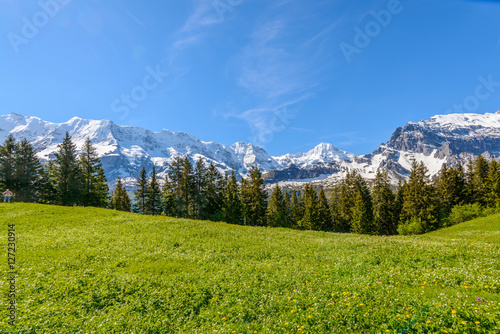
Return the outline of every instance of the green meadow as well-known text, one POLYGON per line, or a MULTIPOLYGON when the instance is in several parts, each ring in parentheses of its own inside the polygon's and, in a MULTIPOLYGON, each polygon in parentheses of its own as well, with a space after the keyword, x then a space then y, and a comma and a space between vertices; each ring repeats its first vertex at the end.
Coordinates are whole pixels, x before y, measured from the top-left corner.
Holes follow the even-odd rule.
POLYGON ((237 226, 220 223, 147 216, 102 209, 25 204, 0 204, 2 261, 0 333, 371 333, 500 333, 500 215, 483 218, 419 236, 372 236, 299 231, 286 229, 237 226), (16 233, 16 325, 8 324, 7 238, 9 224, 14 224, 16 233))

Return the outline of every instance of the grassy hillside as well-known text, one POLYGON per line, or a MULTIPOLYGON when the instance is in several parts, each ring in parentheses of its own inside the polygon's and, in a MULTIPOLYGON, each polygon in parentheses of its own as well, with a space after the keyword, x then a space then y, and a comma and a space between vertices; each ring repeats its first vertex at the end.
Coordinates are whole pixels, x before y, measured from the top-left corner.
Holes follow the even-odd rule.
MULTIPOLYGON (((224 224, 145 216, 91 208, 75 208, 22 204, 0 204, 1 229, 0 234, 3 273, 7 275, 7 245, 8 223, 14 223, 17 235, 18 296, 17 315, 19 324, 14 328, 7 324, 6 298, 2 298, 2 315, 0 319, 0 332, 35 333, 401 333, 497 333, 500 326, 500 216, 484 218, 426 235, 413 237, 376 237, 235 226, 224 224)), ((4 278, 0 282, 1 294, 6 295, 8 282, 4 278)))

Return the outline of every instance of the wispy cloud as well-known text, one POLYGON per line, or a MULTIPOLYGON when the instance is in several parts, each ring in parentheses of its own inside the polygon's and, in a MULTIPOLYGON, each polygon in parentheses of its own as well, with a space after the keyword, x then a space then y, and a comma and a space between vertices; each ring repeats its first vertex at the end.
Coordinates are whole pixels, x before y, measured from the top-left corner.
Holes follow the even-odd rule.
POLYGON ((217 18, 215 10, 214 12, 213 0, 195 0, 194 5, 195 5, 193 13, 191 15, 186 21, 183 27, 179 32, 192 32, 200 28, 206 27, 214 24, 221 23, 217 18))
POLYGON ((170 79, 170 85, 165 84, 159 92, 163 94, 177 85, 181 77, 189 73, 191 66, 183 63, 182 60, 183 56, 187 50, 196 46, 203 40, 203 36, 209 32, 209 26, 219 23, 216 19, 216 14, 211 0, 193 0, 193 9, 191 13, 187 18, 181 28, 172 34, 172 42, 165 47, 166 53, 160 63, 162 68, 166 70, 171 74, 170 79))
POLYGON ((263 145, 273 140, 274 134, 285 130, 296 115, 299 109, 293 107, 301 101, 307 99, 310 95, 303 95, 295 99, 289 100, 282 104, 279 104, 273 107, 266 107, 250 109, 240 113, 237 112, 225 114, 225 117, 232 117, 244 120, 249 124, 252 134, 250 141, 258 145, 263 145))
POLYGON ((127 14, 138 24, 142 27, 142 28, 147 29, 147 26, 140 20, 129 11, 127 11, 127 14))
MULTIPOLYGON (((251 140, 260 145, 264 145, 272 140, 275 133, 283 131, 295 116, 298 111, 297 104, 312 96, 312 91, 318 84, 311 70, 313 67, 310 59, 304 58, 303 43, 297 43, 297 37, 291 36, 289 31, 294 23, 290 15, 281 9, 280 14, 259 21, 250 35, 250 41, 235 58, 232 64, 235 70, 237 85, 243 89, 244 94, 251 97, 255 107, 231 114, 232 117, 236 117, 247 121, 252 131, 252 136, 251 140)), ((289 1, 283 1, 283 5, 289 1)))
POLYGON ((197 44, 208 31, 207 30, 209 27, 220 23, 213 5, 213 0, 193 0, 194 9, 193 12, 187 19, 181 29, 174 34, 176 40, 175 41, 172 46, 175 49, 184 49, 197 44))
POLYGON ((175 41, 172 45, 172 48, 175 49, 179 50, 188 48, 198 43, 202 38, 201 34, 196 34, 198 35, 189 35, 184 38, 180 38, 175 41))
POLYGON ((303 46, 309 46, 317 41, 322 39, 326 36, 330 34, 334 29, 342 24, 343 20, 342 18, 339 19, 330 24, 317 34, 310 39, 305 42, 303 46))

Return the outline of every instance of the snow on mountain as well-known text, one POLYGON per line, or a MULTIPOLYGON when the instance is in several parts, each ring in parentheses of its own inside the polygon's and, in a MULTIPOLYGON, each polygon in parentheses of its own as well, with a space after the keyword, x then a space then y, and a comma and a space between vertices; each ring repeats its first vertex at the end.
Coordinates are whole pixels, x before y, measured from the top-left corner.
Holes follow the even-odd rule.
POLYGON ((131 187, 143 166, 149 171, 154 163, 160 175, 164 176, 169 165, 176 156, 187 157, 194 161, 201 157, 207 163, 212 163, 222 172, 229 171, 233 168, 241 175, 246 174, 251 166, 256 166, 262 171, 268 182, 283 181, 291 183, 313 181, 326 185, 335 183, 348 172, 355 170, 368 179, 373 179, 378 169, 388 170, 393 181, 408 178, 413 161, 423 161, 429 170, 431 176, 436 175, 444 164, 453 165, 466 162, 482 153, 487 159, 499 158, 500 154, 500 110, 494 114, 460 114, 440 115, 418 122, 410 122, 403 127, 398 128, 387 143, 382 144, 371 154, 359 156, 341 150, 330 144, 322 143, 306 153, 288 154, 274 157, 269 155, 263 148, 247 143, 239 142, 229 146, 213 142, 205 142, 187 133, 164 130, 160 132, 153 132, 140 127, 120 126, 106 120, 88 120, 75 117, 64 123, 53 123, 44 121, 36 117, 27 117, 14 113, 0 117, 0 139, 2 143, 10 132, 18 139, 27 138, 33 145, 39 157, 46 161, 51 158, 68 131, 77 146, 81 148, 87 136, 91 139, 97 150, 107 174, 108 180, 113 181, 119 176, 131 187))
POLYGON ((280 164, 261 147, 241 142, 239 142, 232 145, 231 148, 234 152, 238 160, 242 162, 246 170, 253 166, 259 166, 261 170, 268 171, 274 169, 278 169, 283 166, 280 164))
POLYGON ((373 179, 379 167, 388 171, 394 183, 409 176, 413 161, 425 163, 431 177, 436 176, 444 165, 455 166, 460 163, 464 164, 481 154, 488 159, 495 159, 500 157, 500 110, 495 113, 477 114, 460 114, 438 115, 426 120, 415 122, 410 122, 403 127, 396 130, 388 142, 379 146, 373 153, 357 157, 351 161, 343 161, 337 167, 340 172, 330 176, 324 183, 334 183, 348 171, 355 170, 368 179, 373 179))
POLYGON ((275 157, 275 160, 278 161, 281 166, 287 166, 294 165, 303 168, 310 168, 318 164, 324 164, 355 159, 356 155, 340 150, 332 144, 322 143, 306 153, 288 154, 281 156, 275 157))
POLYGON ((238 142, 231 146, 227 146, 214 142, 204 142, 189 134, 182 132, 172 132, 164 129, 160 132, 153 132, 140 127, 120 126, 106 120, 88 120, 75 117, 64 123, 53 123, 42 120, 36 117, 27 117, 13 113, 8 115, 0 116, 0 141, 4 141, 9 133, 18 139, 26 138, 32 143, 40 159, 44 161, 54 158, 54 153, 68 131, 78 148, 82 147, 86 138, 89 137, 95 146, 107 173, 107 178, 112 181, 121 176, 130 186, 138 175, 143 166, 150 170, 153 164, 157 167, 160 176, 164 176, 169 165, 176 156, 189 157, 193 162, 201 157, 207 163, 213 163, 221 172, 230 171, 233 167, 239 174, 246 174, 251 166, 256 166, 264 172, 285 167, 294 164, 306 167, 318 163, 328 161, 338 161, 352 154, 341 151, 330 144, 322 144, 306 154, 302 153, 275 158, 271 156, 262 148, 248 143, 238 142))
MULTIPOLYGON (((290 186, 298 186, 304 182, 312 182, 327 186, 333 185, 345 176, 347 172, 356 171, 368 180, 374 179, 378 169, 387 170, 393 183, 397 184, 398 180, 405 179, 409 176, 413 161, 425 163, 431 177, 436 176, 444 165, 455 166, 460 163, 464 164, 481 154, 488 159, 495 159, 500 157, 500 110, 495 113, 477 114, 460 114, 440 115, 418 122, 410 122, 403 127, 398 128, 387 143, 381 144, 375 151, 370 154, 358 156, 347 155, 347 159, 331 159, 329 163, 318 165, 309 165, 305 168, 289 167, 279 171, 273 171, 267 174, 268 181, 281 181, 290 186)), ((309 159, 314 160, 314 154, 310 154, 309 159)), ((277 161, 284 161, 278 156, 277 161)))

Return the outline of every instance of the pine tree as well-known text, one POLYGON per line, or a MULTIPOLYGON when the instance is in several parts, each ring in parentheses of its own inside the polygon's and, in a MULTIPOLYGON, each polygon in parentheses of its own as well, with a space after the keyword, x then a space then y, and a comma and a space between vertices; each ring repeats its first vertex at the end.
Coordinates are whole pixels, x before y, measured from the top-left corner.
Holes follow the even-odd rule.
POLYGON ((67 131, 62 143, 58 146, 58 150, 55 154, 56 159, 54 161, 54 177, 56 192, 57 202, 62 205, 67 206, 75 205, 79 203, 80 195, 81 195, 82 183, 81 172, 77 162, 76 147, 67 131))
POLYGON ((161 206, 165 215, 174 217, 178 217, 177 205, 176 200, 174 187, 172 183, 167 176, 162 191, 161 206))
POLYGON ((298 228, 298 224, 301 219, 302 221, 302 219, 304 215, 304 205, 301 194, 299 193, 295 190, 293 190, 292 195, 291 209, 292 213, 291 212, 292 220, 292 227, 294 228, 298 228))
POLYGON ((352 217, 351 224, 351 231, 355 232, 355 233, 372 234, 374 233, 373 218, 373 202, 370 191, 366 182, 360 174, 356 174, 354 179, 356 192, 354 203, 351 210, 352 217))
POLYGON ((439 202, 440 213, 442 218, 446 217, 450 214, 453 207, 463 203, 465 199, 465 194, 466 190, 465 185, 465 177, 463 173, 463 168, 460 166, 456 168, 449 168, 445 165, 444 165, 435 181, 436 194, 436 198, 439 202))
POLYGON ((401 216, 401 224, 406 226, 401 227, 401 231, 406 231, 411 234, 415 234, 428 232, 438 228, 440 224, 438 208, 436 204, 436 198, 434 189, 430 183, 427 173, 427 169, 422 162, 419 164, 414 161, 412 168, 409 181, 405 189, 403 206, 401 216))
POLYGON ((182 169, 181 180, 180 184, 182 209, 182 216, 188 218, 194 217, 195 207, 195 199, 196 183, 194 175, 193 167, 189 159, 186 156, 182 161, 182 169))
POLYGON ((285 221, 286 219, 285 227, 292 227, 293 223, 292 218, 292 206, 290 196, 290 194, 287 190, 284 194, 284 203, 286 216, 285 221))
POLYGON ((40 177, 39 182, 37 185, 38 202, 45 204, 57 204, 57 193, 54 180, 55 176, 54 165, 53 161, 49 161, 47 165, 42 166, 40 170, 40 177))
POLYGON ((352 208, 352 217, 351 230, 353 233, 364 234, 370 234, 372 231, 372 221, 370 209, 368 204, 364 197, 362 190, 358 190, 355 201, 354 205, 352 208))
POLYGON ((394 213, 396 221, 396 227, 397 229, 402 221, 403 221, 402 216, 402 212, 404 204, 404 197, 406 192, 407 186, 407 185, 406 181, 402 181, 400 180, 397 187, 395 196, 394 209, 394 213))
POLYGON ((85 206, 106 207, 108 203, 109 191, 104 171, 95 148, 88 137, 87 137, 78 160, 81 175, 83 182, 83 186, 81 192, 81 204, 85 206))
POLYGON ((109 207, 110 197, 109 188, 105 174, 105 170, 100 165, 97 171, 95 187, 95 192, 93 196, 94 201, 93 206, 98 207, 105 208, 109 207))
POLYGON ((224 190, 224 202, 223 213, 224 221, 230 224, 242 224, 243 216, 243 206, 238 189, 238 185, 234 169, 233 169, 229 178, 226 176, 225 182, 226 186, 224 190))
POLYGON ((15 176, 17 183, 16 187, 17 195, 17 200, 21 202, 34 202, 38 200, 40 194, 39 193, 41 166, 39 159, 37 158, 32 146, 26 139, 23 139, 19 145, 17 145, 17 149, 15 163, 15 176))
POLYGON ((195 197, 194 199, 196 211, 196 215, 197 219, 201 219, 204 215, 204 212, 207 205, 207 175, 208 171, 201 157, 197 161, 194 174, 195 190, 195 197))
POLYGON ((343 226, 340 210, 340 201, 341 185, 335 185, 332 190, 329 205, 330 209, 330 213, 332 221, 332 226, 333 230, 341 232, 348 230, 348 226, 346 227, 343 226))
POLYGON ((247 212, 248 208, 250 208, 252 203, 252 190, 250 184, 250 183, 246 178, 242 178, 240 188, 240 192, 239 192, 241 200, 243 211, 243 225, 251 225, 249 215, 247 212))
POLYGON ((13 136, 9 134, 1 147, 0 145, 0 189, 2 189, 2 192, 7 189, 11 190, 14 194, 15 197, 17 194, 16 188, 18 181, 16 177, 16 157, 17 145, 15 140, 13 136))
MULTIPOLYGON (((336 206, 337 216, 338 214, 336 225, 338 229, 344 232, 348 232, 351 231, 353 222, 353 211, 359 191, 367 208, 368 215, 372 216, 372 201, 370 192, 365 180, 355 171, 348 173, 340 185, 338 192, 338 198, 336 206)), ((364 230, 372 230, 373 226, 369 228, 368 227, 364 230)))
POLYGON ((452 187, 454 186, 451 179, 449 170, 446 164, 441 168, 437 178, 434 181, 436 189, 437 197, 440 203, 440 210, 443 216, 447 216, 451 211, 454 205, 452 195, 453 197, 453 192, 452 187))
POLYGON ((339 229, 344 232, 351 232, 352 216, 352 211, 356 201, 356 197, 359 190, 359 186, 358 174, 354 171, 352 172, 348 172, 346 176, 342 181, 340 185, 339 191, 338 208, 338 220, 337 225, 339 229))
POLYGON ((486 180, 487 185, 487 189, 486 202, 488 206, 493 208, 496 207, 500 207, 500 167, 499 163, 494 159, 490 164, 489 169, 487 181, 486 180))
POLYGON ((111 197, 111 208, 116 210, 129 212, 131 209, 131 201, 129 196, 124 186, 120 177, 117 178, 115 189, 111 197))
POLYGON ((148 181, 146 171, 144 167, 143 167, 140 173, 140 175, 136 182, 136 186, 135 197, 136 203, 139 213, 143 214, 147 213, 146 201, 148 181))
POLYGON ((470 204, 474 203, 475 199, 474 188, 474 181, 473 183, 474 175, 474 162, 471 158, 468 162, 467 166, 467 170, 465 174, 466 187, 465 192, 465 202, 469 204, 470 204))
POLYGON ((206 207, 202 218, 215 221, 222 221, 223 217, 224 193, 224 182, 223 178, 219 172, 213 164, 210 164, 208 171, 206 175, 206 207))
POLYGON ((304 214, 302 218, 298 223, 299 228, 305 230, 319 230, 321 227, 319 215, 319 202, 317 194, 313 187, 309 184, 306 184, 304 191, 304 214))
POLYGON ((262 177, 262 174, 258 168, 252 167, 249 171, 249 175, 248 180, 244 180, 242 183, 241 192, 241 196, 244 207, 245 224, 255 226, 265 226, 266 213, 267 207, 267 193, 264 187, 264 181, 262 177))
POLYGON ((153 215, 157 215, 160 214, 162 210, 161 205, 162 194, 159 183, 157 177, 156 168, 154 164, 153 166, 151 176, 148 180, 146 191, 145 202, 146 213, 153 215))
POLYGON ((324 191, 323 187, 321 187, 318 200, 319 202, 319 207, 318 211, 319 217, 319 229, 324 230, 332 230, 333 227, 332 222, 332 218, 330 209, 329 204, 324 191))
POLYGON ((473 198, 473 203, 479 203, 484 206, 486 205, 487 191, 487 185, 486 185, 489 172, 489 165, 482 155, 479 155, 474 165, 474 170, 472 178, 473 198))
POLYGON ((164 197, 163 195, 164 204, 171 208, 167 214, 169 214, 175 217, 185 217, 185 213, 183 211, 183 190, 182 186, 183 174, 183 159, 179 157, 175 157, 168 169, 168 183, 164 186, 168 186, 164 190, 164 197), (168 193, 165 191, 168 190, 168 193))
POLYGON ((398 218, 395 211, 395 197, 390 184, 388 172, 382 172, 378 169, 374 183, 373 192, 372 190, 373 206, 374 234, 380 234, 391 235, 397 233, 397 224, 398 218))
POLYGON ((278 183, 277 182, 270 197, 267 209, 267 222, 268 226, 273 227, 287 227, 287 208, 285 204, 285 201, 283 193, 278 183))
POLYGON ((467 203, 466 186, 466 178, 464 170, 460 163, 456 168, 450 169, 451 184, 453 184, 452 191, 452 201, 453 205, 461 205, 467 203))

